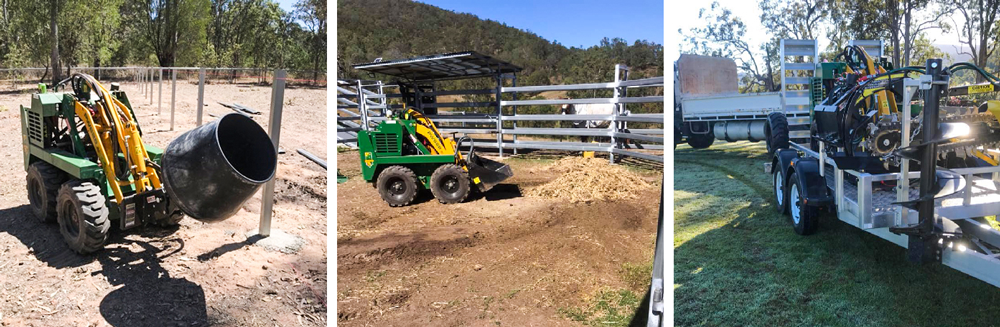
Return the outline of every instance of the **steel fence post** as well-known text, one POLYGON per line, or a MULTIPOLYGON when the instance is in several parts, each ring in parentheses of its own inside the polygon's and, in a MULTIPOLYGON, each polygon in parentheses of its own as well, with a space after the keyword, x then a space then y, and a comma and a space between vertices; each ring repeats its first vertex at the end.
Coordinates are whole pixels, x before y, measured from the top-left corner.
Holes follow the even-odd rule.
MULTIPOLYGON (((286 71, 280 69, 275 71, 272 91, 271 108, 268 127, 270 136, 276 151, 279 151, 279 144, 280 128, 283 100, 283 94, 285 85, 286 71)), ((276 178, 272 178, 265 186, 262 196, 262 203, 260 224, 258 234, 264 237, 269 237, 273 206, 275 182, 276 178)))
POLYGON ((201 67, 199 70, 198 100, 197 105, 197 126, 201 126, 203 120, 204 98, 205 76, 205 68, 201 67))

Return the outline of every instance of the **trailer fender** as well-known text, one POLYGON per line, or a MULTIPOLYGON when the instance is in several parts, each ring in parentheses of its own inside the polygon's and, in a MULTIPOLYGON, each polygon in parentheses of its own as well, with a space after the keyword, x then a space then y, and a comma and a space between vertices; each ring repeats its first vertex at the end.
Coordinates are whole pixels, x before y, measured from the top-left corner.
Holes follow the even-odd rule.
POLYGON ((806 205, 815 206, 825 206, 833 203, 833 198, 828 189, 825 178, 820 175, 818 159, 810 157, 800 157, 792 160, 789 168, 790 172, 785 176, 790 177, 792 173, 797 175, 798 179, 804 185, 804 198, 806 201, 806 205))
POLYGON ((774 155, 772 159, 771 166, 772 170, 776 169, 780 169, 783 174, 783 176, 788 177, 789 168, 791 165, 791 161, 799 157, 798 151, 791 149, 779 149, 774 155))

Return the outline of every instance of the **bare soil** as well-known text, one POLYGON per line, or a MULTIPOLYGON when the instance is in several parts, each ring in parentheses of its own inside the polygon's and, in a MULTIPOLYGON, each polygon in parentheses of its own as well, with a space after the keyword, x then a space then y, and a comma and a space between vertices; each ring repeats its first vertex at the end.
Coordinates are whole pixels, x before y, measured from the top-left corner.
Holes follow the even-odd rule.
MULTIPOLYGON (((31 215, 26 194, 19 119, 19 105, 29 105, 32 89, 12 90, 8 87, 0 97, 0 168, 8 182, 0 184, 0 326, 279 326, 326 325, 327 260, 326 255, 326 171, 294 151, 300 147, 326 159, 326 90, 314 88, 286 88, 280 146, 286 152, 279 157, 272 227, 300 236, 307 242, 297 254, 270 252, 250 244, 244 233, 258 228, 261 203, 260 192, 247 202, 238 214, 220 223, 206 224, 186 217, 176 229, 146 228, 122 232, 113 227, 111 240, 104 250, 91 255, 79 256, 66 247, 56 225, 40 223, 31 215)), ((176 136, 196 126, 197 85, 190 81, 178 81, 174 132, 170 130, 170 86, 165 83, 162 112, 131 83, 121 83, 131 99, 147 143, 164 148, 176 136)), ((271 88, 266 86, 215 84, 205 86, 205 123, 231 111, 216 102, 237 102, 263 112, 254 119, 267 129, 271 88)))
POLYGON ((603 289, 631 289, 641 295, 648 286, 648 275, 643 286, 629 282, 622 272, 623 265, 645 263, 652 259, 663 168, 636 169, 650 184, 636 199, 572 204, 565 200, 525 196, 528 189, 556 179, 560 173, 545 169, 557 156, 509 159, 503 160, 512 166, 515 176, 484 194, 473 193, 465 203, 445 205, 435 201, 429 191, 422 192, 414 205, 393 209, 382 201, 375 189, 360 176, 358 151, 348 151, 337 154, 338 169, 350 179, 338 185, 337 320, 339 326, 497 326, 560 326, 581 324, 566 316, 566 309, 586 306, 603 289))

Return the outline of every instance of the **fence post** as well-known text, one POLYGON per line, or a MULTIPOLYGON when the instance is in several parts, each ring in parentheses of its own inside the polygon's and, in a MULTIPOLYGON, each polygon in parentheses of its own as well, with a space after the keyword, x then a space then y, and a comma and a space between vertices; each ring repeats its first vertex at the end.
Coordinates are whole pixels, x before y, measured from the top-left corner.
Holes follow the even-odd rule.
POLYGON ((621 79, 620 72, 621 64, 615 64, 614 81, 616 84, 613 90, 613 108, 612 112, 613 118, 609 124, 609 129, 611 134, 609 148, 609 160, 611 164, 614 164, 614 155, 613 150, 617 148, 615 133, 617 133, 618 115, 621 104, 619 103, 620 87, 617 83, 620 83, 621 79))
MULTIPOLYGON (((268 127, 270 136, 276 151, 279 149, 279 140, 280 132, 281 114, 283 103, 283 94, 285 85, 286 71, 281 69, 275 71, 272 91, 271 108, 268 127)), ((262 204, 260 224, 258 234, 263 237, 268 237, 270 233, 270 229, 273 206, 273 196, 276 176, 266 183, 262 196, 262 204)))
POLYGON ((199 70, 199 78, 197 110, 197 126, 201 126, 203 118, 204 98, 205 74, 205 68, 201 67, 199 70))
POLYGON ((364 93, 362 88, 362 84, 361 80, 357 80, 356 83, 356 91, 355 89, 357 95, 356 100, 358 104, 358 109, 361 116, 362 129, 368 132, 369 128, 368 117, 366 99, 367 99, 364 93))
POLYGON ((502 79, 499 74, 495 76, 496 85, 495 94, 497 114, 496 120, 498 153, 500 158, 503 158, 503 150, 502 115, 503 117, 501 104, 502 96, 501 90, 502 84, 502 79))
POLYGON ((171 102, 170 125, 170 131, 174 130, 175 115, 176 95, 176 87, 177 85, 176 80, 177 76, 177 72, 176 68, 171 68, 172 76, 172 87, 171 102))
MULTIPOLYGON (((513 144, 514 142, 513 154, 516 155, 518 154, 517 139, 517 135, 516 132, 513 136, 513 144)), ((516 80, 517 80, 516 73, 512 73, 512 87, 517 87, 516 80)), ((513 114, 515 117, 517 114, 517 105, 512 106, 513 114)), ((513 92, 512 98, 515 102, 518 99, 517 92, 513 92)), ((512 121, 513 129, 516 130, 517 128, 517 120, 512 121)))
POLYGON ((148 93, 150 102, 149 103, 150 107, 154 102, 154 94, 153 83, 155 79, 154 71, 153 67, 148 69, 149 76, 148 81, 148 85, 150 92, 148 93))
POLYGON ((380 102, 383 107, 382 110, 382 114, 383 118, 388 116, 389 106, 387 98, 384 93, 383 84, 381 80, 380 80, 378 81, 377 82, 378 90, 378 94, 382 96, 381 101, 380 102))
POLYGON ((162 103, 163 81, 163 68, 161 67, 159 68, 158 69, 158 83, 159 87, 158 98, 158 110, 157 115, 160 115, 162 111, 162 103))

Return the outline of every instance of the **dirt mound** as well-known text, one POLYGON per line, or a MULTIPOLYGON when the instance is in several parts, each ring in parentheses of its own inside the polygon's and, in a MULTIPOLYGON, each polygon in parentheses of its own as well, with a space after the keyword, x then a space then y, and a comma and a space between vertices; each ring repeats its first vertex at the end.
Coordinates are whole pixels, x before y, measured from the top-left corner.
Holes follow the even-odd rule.
POLYGON ((559 177, 552 181, 527 190, 526 195, 540 197, 565 199, 575 203, 605 200, 618 200, 635 198, 639 192, 651 186, 641 176, 618 165, 611 165, 607 160, 595 158, 568 157, 563 158, 548 166, 541 168, 548 171, 562 173, 559 177))

